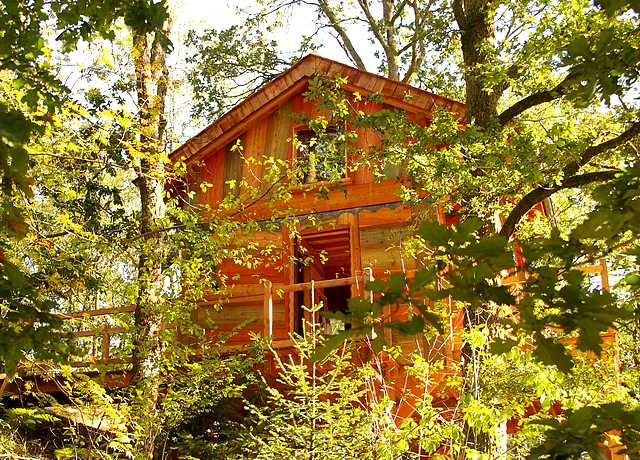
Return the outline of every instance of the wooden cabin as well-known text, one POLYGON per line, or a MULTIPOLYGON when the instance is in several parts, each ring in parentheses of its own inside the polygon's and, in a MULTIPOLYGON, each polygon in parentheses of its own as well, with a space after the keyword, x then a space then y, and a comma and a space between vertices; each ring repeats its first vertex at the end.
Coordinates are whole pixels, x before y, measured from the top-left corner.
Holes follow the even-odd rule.
MULTIPOLYGON (((362 164, 350 169, 354 151, 365 152, 381 140, 372 130, 357 127, 357 140, 347 145, 338 176, 327 177, 326 169, 314 168, 305 157, 305 139, 309 138, 309 127, 299 121, 322 113, 314 101, 305 99, 311 78, 319 74, 344 77, 343 91, 362 96, 351 100, 352 108, 368 113, 383 108, 394 108, 405 112, 411 121, 427 127, 436 108, 448 110, 463 123, 466 109, 462 103, 312 54, 306 57, 253 94, 173 152, 171 160, 185 162, 190 169, 194 190, 203 182, 211 185, 198 196, 198 202, 215 209, 234 185, 242 182, 260 188, 266 166, 259 160, 269 157, 288 163, 294 169, 300 162, 312 170, 304 171, 300 183, 290 185, 291 198, 286 204, 266 205, 268 198, 250 201, 241 214, 245 219, 266 220, 286 206, 289 214, 297 217, 296 237, 286 225, 252 234, 253 241, 272 248, 277 255, 251 269, 228 261, 220 268, 230 284, 225 296, 212 299, 199 310, 199 320, 213 320, 217 328, 209 333, 236 330, 227 345, 240 349, 249 343, 251 332, 271 337, 273 347, 284 352, 291 347, 291 333, 303 333, 304 324, 312 319, 304 307, 321 301, 325 311, 345 311, 350 296, 371 294, 364 289, 367 281, 402 271, 410 280, 416 269, 416 260, 403 254, 403 243, 411 232, 409 227, 419 211, 404 203, 399 194, 402 176, 398 170, 378 174, 369 166, 362 164), (211 304, 223 304, 222 312, 212 312, 211 304), (293 137, 304 147, 294 146, 293 137)), ((453 304, 447 335, 427 344, 423 336, 405 336, 389 329, 385 332, 385 342, 408 353, 420 350, 426 357, 441 359, 446 363, 458 362, 461 345, 459 330, 462 326, 462 315, 453 304)), ((388 395, 396 402, 398 420, 413 416, 416 402, 424 391, 424 382, 414 381, 402 368, 402 363, 390 359, 383 371, 393 384, 388 395), (415 388, 415 399, 410 395, 415 388)), ((398 306, 385 310, 384 321, 406 319, 408 307, 398 306)), ((320 315, 313 320, 331 334, 346 326, 320 315)), ((608 288, 606 265, 588 268, 591 273, 602 276, 602 288, 608 288)), ((436 390, 447 376, 446 371, 432 378, 428 391, 436 390)), ((442 224, 452 224, 440 209, 432 209, 431 215, 442 224)), ((522 272, 517 272, 503 280, 504 284, 516 284, 522 281, 522 272)), ((455 407, 456 395, 439 395, 444 408, 448 401, 455 407)), ((530 212, 548 213, 548 203, 542 203, 530 212)), ((604 341, 615 342, 615 333, 611 332, 604 341)), ((515 264, 521 256, 516 253, 515 264)))
MULTIPOLYGON (((260 160, 269 157, 286 162, 296 168, 302 164, 306 166, 298 184, 290 185, 291 197, 286 204, 289 214, 297 217, 297 239, 284 224, 277 230, 257 232, 252 238, 264 246, 269 245, 280 255, 252 270, 227 261, 221 268, 229 283, 228 295, 210 301, 225 303, 222 312, 211 315, 211 309, 201 311, 223 331, 240 327, 228 345, 239 347, 247 343, 251 331, 272 337, 274 347, 288 347, 291 333, 302 332, 305 315, 304 306, 321 301, 327 311, 345 310, 350 296, 363 294, 366 281, 403 270, 410 278, 416 263, 402 254, 402 245, 414 211, 400 198, 399 170, 384 171, 382 177, 366 165, 350 166, 355 151, 363 152, 381 140, 373 131, 362 128, 356 129, 357 139, 345 147, 344 155, 329 166, 321 163, 325 158, 315 158, 316 164, 309 164, 308 140, 313 134, 301 119, 314 117, 322 113, 315 102, 304 98, 311 78, 319 74, 344 77, 343 91, 361 96, 352 100, 353 109, 370 113, 383 107, 405 111, 411 120, 426 126, 435 108, 448 110, 464 121, 464 104, 312 54, 306 57, 250 96, 171 154, 171 160, 185 162, 190 169, 194 191, 200 182, 210 185, 205 192, 198 192, 198 203, 208 205, 215 209, 227 193, 233 193, 231 184, 244 183, 259 187, 266 168, 260 160), (374 102, 370 95, 379 95, 374 102)), ((250 202, 242 213, 243 218, 257 220, 269 218, 285 204, 268 207, 265 199, 250 202)), ((387 341, 411 350, 416 349, 413 339, 389 333, 387 341)), ((317 319, 329 333, 344 326, 322 317, 317 319)), ((316 157, 324 155, 317 146, 310 148, 316 157)))

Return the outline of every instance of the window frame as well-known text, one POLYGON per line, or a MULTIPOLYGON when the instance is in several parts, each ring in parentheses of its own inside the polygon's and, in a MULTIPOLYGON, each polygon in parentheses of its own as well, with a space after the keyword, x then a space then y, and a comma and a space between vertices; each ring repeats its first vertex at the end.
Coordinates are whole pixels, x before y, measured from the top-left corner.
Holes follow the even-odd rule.
MULTIPOLYGON (((304 182, 296 183, 292 188, 296 190, 302 190, 318 188, 339 184, 340 185, 348 185, 353 183, 352 173, 349 169, 349 153, 348 144, 345 140, 344 147, 344 176, 338 179, 332 180, 320 180, 308 183, 304 182)), ((298 152, 294 145, 293 138, 296 137, 299 132, 308 131, 315 132, 305 123, 300 123, 296 124, 292 124, 291 138, 289 156, 290 163, 293 169, 295 170, 298 159, 298 152)), ((340 131, 340 126, 330 125, 328 126, 327 131, 332 129, 339 133, 340 131)))

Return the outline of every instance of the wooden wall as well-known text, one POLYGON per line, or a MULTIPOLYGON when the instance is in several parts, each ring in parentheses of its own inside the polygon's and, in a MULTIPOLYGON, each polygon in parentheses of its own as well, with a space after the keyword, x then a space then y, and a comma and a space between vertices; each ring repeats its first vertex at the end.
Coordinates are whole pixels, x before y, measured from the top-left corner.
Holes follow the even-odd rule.
MULTIPOLYGON (((233 345, 248 344, 250 332, 262 333, 264 322, 264 289, 263 280, 268 280, 275 284, 286 284, 288 280, 285 246, 283 232, 265 232, 254 232, 251 236, 253 242, 258 243, 255 252, 256 260, 251 268, 227 260, 220 268, 220 273, 227 278, 227 292, 209 300, 197 311, 197 321, 204 327, 210 330, 208 334, 212 336, 235 331, 228 344, 233 345), (264 254, 264 248, 269 248, 269 254, 264 254)), ((275 340, 284 340, 288 338, 288 314, 283 296, 274 298, 273 309, 273 335, 275 340)))
MULTIPOLYGON (((281 160, 293 161, 293 151, 290 141, 296 129, 302 126, 299 120, 300 115, 311 117, 321 115, 322 111, 316 108, 314 102, 305 100, 303 95, 305 87, 300 92, 282 103, 279 107, 248 125, 245 131, 226 145, 213 152, 196 164, 191 165, 194 180, 212 184, 204 193, 194 184, 190 187, 198 193, 198 202, 215 208, 229 190, 226 181, 233 180, 238 184, 243 179, 248 185, 262 189, 266 187, 262 182, 264 170, 263 159, 269 157, 281 160), (239 140, 242 146, 242 151, 232 151, 231 147, 239 140)), ((395 193, 400 189, 397 180, 399 168, 391 168, 390 180, 385 183, 377 183, 372 170, 375 166, 360 165, 355 171, 348 171, 347 179, 342 181, 340 190, 328 199, 319 199, 313 186, 307 186, 292 190, 294 198, 286 203, 280 203, 280 207, 293 207, 301 214, 311 211, 324 211, 400 201, 395 193)), ((356 128, 358 137, 347 149, 348 162, 356 161, 360 152, 367 152, 371 146, 379 146, 381 141, 377 134, 364 128, 356 128)), ((363 100, 354 102, 354 109, 369 113, 383 108, 381 104, 363 100)), ((273 209, 265 210, 265 203, 252 204, 256 218, 267 218, 273 209)), ((414 115, 413 118, 422 120, 424 116, 414 115)))
MULTIPOLYGON (((278 203, 275 207, 286 208, 299 215, 314 214, 325 228, 348 222, 356 222, 356 231, 352 233, 352 271, 361 275, 363 268, 371 267, 375 278, 387 278, 391 273, 404 272, 411 276, 416 268, 415 261, 403 254, 402 247, 410 232, 411 208, 400 205, 398 176, 401 168, 391 168, 390 174, 394 179, 377 182, 372 170, 376 165, 368 166, 360 165, 356 171, 350 171, 339 189, 328 190, 321 199, 313 186, 292 189, 293 198, 288 203, 278 203), (328 218, 320 217, 331 214, 328 218)), ((201 203, 208 203, 213 209, 230 189, 223 183, 228 180, 245 181, 248 185, 264 189, 266 185, 261 182, 264 172, 263 157, 270 157, 291 161, 294 156, 290 140, 296 128, 300 127, 299 114, 311 117, 323 114, 313 102, 303 99, 304 88, 273 111, 252 122, 241 136, 242 152, 230 150, 235 140, 205 159, 198 172, 200 178, 214 185, 199 197, 201 203)), ((262 332, 264 320, 262 279, 266 279, 276 284, 294 284, 290 259, 292 244, 285 229, 260 236, 264 241, 276 242, 282 254, 279 267, 267 264, 251 270, 229 262, 221 266, 221 272, 227 275, 236 292, 254 293, 240 303, 228 303, 221 313, 214 313, 210 316, 222 330, 241 327, 230 343, 237 344, 246 342, 250 331, 262 332), (251 323, 239 326, 247 320, 251 323)), ((292 327, 291 297, 287 295, 274 297, 274 339, 285 340, 292 327)), ((348 160, 355 161, 358 155, 380 145, 380 137, 369 129, 357 128, 358 138, 348 149, 348 160)), ((388 340, 408 353, 415 350, 417 346, 436 348, 442 344, 416 343, 416 337, 404 337, 394 332, 388 334, 388 340)), ((255 219, 270 218, 274 208, 258 203, 242 214, 255 219)), ((354 101, 354 108, 370 113, 382 109, 383 105, 374 102, 354 101)), ((390 320, 407 318, 409 306, 397 306, 387 312, 390 320)), ((412 120, 425 126, 429 119, 423 114, 409 114, 412 120)))

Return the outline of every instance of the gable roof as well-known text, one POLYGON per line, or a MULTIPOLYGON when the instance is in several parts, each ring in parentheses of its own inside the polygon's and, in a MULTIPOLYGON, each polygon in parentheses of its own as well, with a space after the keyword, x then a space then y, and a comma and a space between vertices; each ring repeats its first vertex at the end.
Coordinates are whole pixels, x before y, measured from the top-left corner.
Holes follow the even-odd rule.
POLYGON ((306 83, 314 74, 323 73, 333 76, 338 74, 346 78, 348 83, 343 87, 347 90, 381 94, 387 103, 407 110, 429 114, 434 107, 440 107, 458 114, 461 121, 465 116, 465 106, 461 103, 411 86, 407 84, 364 71, 315 54, 309 54, 238 104, 196 135, 175 150, 169 157, 174 158, 184 157, 185 160, 195 160, 229 142, 246 128, 248 124, 270 110, 275 108, 286 99, 302 89, 306 83))

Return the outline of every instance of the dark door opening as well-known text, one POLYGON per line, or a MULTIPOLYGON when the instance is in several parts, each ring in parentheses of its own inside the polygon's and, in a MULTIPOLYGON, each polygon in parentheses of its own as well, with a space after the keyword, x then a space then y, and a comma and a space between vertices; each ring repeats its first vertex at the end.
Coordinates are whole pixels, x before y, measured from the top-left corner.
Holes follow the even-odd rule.
MULTIPOLYGON (((303 235, 297 245, 295 252, 296 259, 294 273, 294 283, 299 283, 352 277, 350 242, 350 233, 348 228, 340 229, 303 235)), ((350 285, 316 289, 312 297, 310 290, 301 291, 294 294, 294 331, 303 335, 305 322, 314 321, 322 326, 326 334, 334 334, 350 327, 347 322, 328 317, 327 312, 346 312, 348 308, 348 301, 351 297, 351 289, 350 285), (322 310, 313 318, 307 310, 311 305, 313 300, 318 304, 322 303, 322 310)))

